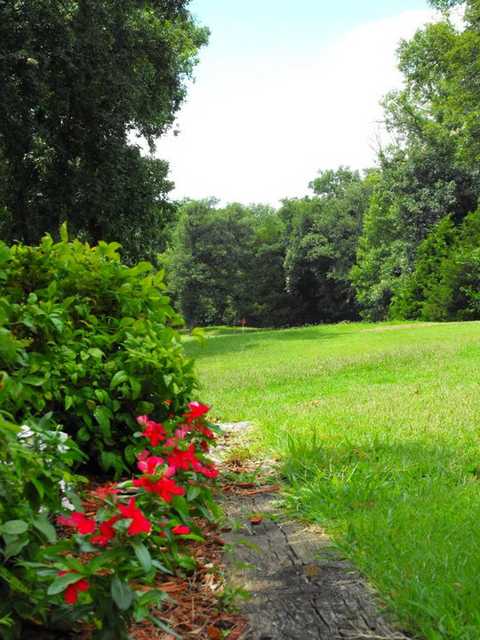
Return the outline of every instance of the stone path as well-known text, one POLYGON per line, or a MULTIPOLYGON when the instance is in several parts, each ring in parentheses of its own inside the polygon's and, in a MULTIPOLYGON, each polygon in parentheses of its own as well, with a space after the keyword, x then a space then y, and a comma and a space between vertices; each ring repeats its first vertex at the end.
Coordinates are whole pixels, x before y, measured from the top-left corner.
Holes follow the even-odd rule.
POLYGON ((318 528, 307 527, 286 517, 278 507, 278 495, 265 493, 250 495, 232 495, 225 498, 224 507, 228 516, 236 525, 225 537, 227 542, 232 544, 232 551, 228 560, 229 582, 234 586, 248 590, 252 596, 241 607, 249 622, 249 630, 242 640, 406 640, 407 636, 391 627, 379 612, 373 593, 349 563, 342 560, 332 546, 328 537, 318 528))

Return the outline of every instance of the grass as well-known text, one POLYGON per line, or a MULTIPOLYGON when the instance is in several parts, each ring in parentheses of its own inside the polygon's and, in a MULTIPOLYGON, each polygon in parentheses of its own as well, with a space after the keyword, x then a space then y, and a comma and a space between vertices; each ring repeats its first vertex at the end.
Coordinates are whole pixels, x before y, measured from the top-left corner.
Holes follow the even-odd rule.
POLYGON ((325 526, 348 557, 368 576, 403 628, 429 640, 451 639, 479 640, 480 632, 480 323, 420 324, 350 324, 275 331, 214 331, 203 345, 189 342, 186 347, 198 360, 197 367, 203 387, 202 398, 214 405, 214 414, 223 421, 250 420, 257 426, 258 446, 265 455, 280 455, 287 482, 287 504, 298 516, 325 526))

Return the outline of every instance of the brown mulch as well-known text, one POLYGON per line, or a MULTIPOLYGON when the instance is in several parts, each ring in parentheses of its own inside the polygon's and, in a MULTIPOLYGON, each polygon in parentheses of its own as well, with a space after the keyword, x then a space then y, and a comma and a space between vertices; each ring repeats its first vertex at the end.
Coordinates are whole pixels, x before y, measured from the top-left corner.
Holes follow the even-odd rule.
MULTIPOLYGON (((244 617, 225 608, 221 602, 224 585, 224 568, 223 559, 225 543, 221 536, 223 530, 217 525, 198 519, 196 522, 204 533, 204 542, 188 542, 188 550, 197 562, 197 568, 191 576, 170 576, 159 574, 156 583, 151 587, 165 592, 167 596, 161 609, 156 612, 157 617, 165 626, 173 631, 176 636, 161 629, 150 622, 135 623, 130 629, 131 640, 175 640, 179 637, 183 640, 241 640, 247 628, 247 623, 244 617)), ((103 502, 94 494, 99 488, 108 486, 92 482, 83 501, 83 506, 87 515, 93 515, 103 502)), ((246 489, 240 485, 239 490, 252 490, 249 483, 243 483, 249 485, 246 489)), ((90 633, 85 629, 86 635, 81 635, 85 640, 90 633)), ((233 490, 233 484, 228 486, 233 490)), ((224 487, 220 485, 223 492, 224 487)))
MULTIPOLYGON (((223 610, 218 599, 223 589, 223 563, 222 559, 224 542, 220 535, 221 531, 215 526, 204 523, 205 542, 189 544, 189 548, 197 563, 197 570, 190 577, 171 577, 158 580, 155 587, 166 592, 169 598, 159 614, 159 618, 184 640, 220 640, 228 637, 228 640, 240 640, 248 624, 241 615, 223 610)), ((133 626, 130 631, 132 637, 136 640, 175 640, 175 636, 162 631, 150 623, 140 623, 133 626)))

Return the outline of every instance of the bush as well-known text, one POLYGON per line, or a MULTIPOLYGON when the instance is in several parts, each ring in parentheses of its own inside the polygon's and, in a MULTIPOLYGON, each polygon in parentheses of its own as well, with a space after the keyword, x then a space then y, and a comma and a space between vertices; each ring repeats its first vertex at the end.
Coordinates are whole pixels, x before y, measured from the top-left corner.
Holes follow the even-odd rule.
POLYGON ((177 414, 184 410, 195 386, 192 362, 185 357, 177 329, 183 321, 170 305, 161 271, 156 271, 150 263, 142 262, 131 268, 122 264, 118 252, 119 244, 101 242, 95 247, 69 239, 64 225, 58 244, 48 235, 35 247, 17 245, 10 248, 0 242, 0 406, 16 422, 21 424, 30 417, 47 412, 74 438, 88 456, 92 468, 112 470, 118 475, 135 460, 135 448, 132 444, 132 435, 136 430, 135 415, 149 414, 161 421, 170 413, 177 414))
POLYGON ((47 619, 48 601, 46 591, 39 583, 36 574, 26 567, 26 563, 34 561, 45 545, 56 543, 57 535, 51 519, 66 505, 72 506, 81 504, 73 491, 80 479, 71 473, 70 467, 81 459, 81 454, 70 438, 51 422, 48 416, 20 427, 8 422, 0 416, 0 552, 2 556, 2 564, 0 568, 0 638, 18 638, 25 621, 37 624, 47 619))
POLYGON ((81 479, 71 475, 69 468, 81 454, 66 434, 51 426, 48 417, 20 428, 0 419, 0 463, 0 548, 4 561, 0 571, 0 636, 5 640, 24 638, 30 631, 36 638, 42 627, 62 633, 78 630, 87 624, 99 640, 127 640, 129 628, 133 621, 148 619, 165 630, 165 626, 156 616, 155 611, 166 597, 156 586, 158 574, 183 574, 194 570, 196 563, 188 551, 188 541, 202 541, 203 520, 214 521, 219 514, 205 480, 216 478, 218 472, 206 456, 215 436, 215 427, 206 421, 207 406, 191 401, 185 414, 173 415, 163 423, 158 423, 145 416, 137 418, 142 430, 136 433, 137 466, 141 473, 135 478, 114 485, 110 483, 90 490, 83 503, 70 489, 81 479), (59 537, 51 520, 62 511, 56 522, 64 528, 59 537))

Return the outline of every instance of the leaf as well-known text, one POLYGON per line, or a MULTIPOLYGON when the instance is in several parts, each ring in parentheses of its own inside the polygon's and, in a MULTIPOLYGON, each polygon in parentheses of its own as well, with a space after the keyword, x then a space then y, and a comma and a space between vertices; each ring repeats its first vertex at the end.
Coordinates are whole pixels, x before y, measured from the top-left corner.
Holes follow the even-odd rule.
POLYGON ((33 520, 33 524, 35 528, 43 534, 48 541, 53 544, 56 542, 57 538, 56 530, 45 515, 42 515, 33 520))
POLYGON ((66 220, 61 226, 60 229, 60 237, 63 243, 64 242, 68 242, 69 238, 68 237, 68 228, 66 220))
POLYGON ((4 555, 5 559, 8 559, 19 554, 24 547, 29 544, 29 539, 23 539, 19 538, 7 544, 4 550, 4 555))
POLYGON ((183 496, 175 496, 172 501, 172 505, 174 508, 182 518, 184 520, 189 520, 189 507, 187 502, 183 496))
POLYGON ((110 420, 112 416, 111 410, 104 406, 99 406, 94 410, 94 415, 100 426, 101 433, 106 440, 111 440, 111 435, 110 420))
POLYGON ((47 379, 48 378, 38 376, 30 375, 25 377, 22 380, 23 383, 32 386, 38 387, 43 386, 47 379))
POLYGON ((21 520, 11 520, 4 523, 0 526, 0 532, 11 535, 19 535, 26 532, 28 529, 28 525, 25 521, 21 520))
POLYGON ((111 583, 111 594, 114 601, 118 608, 123 611, 129 609, 133 601, 134 594, 129 585, 119 579, 118 576, 114 576, 111 583))
POLYGON ((88 349, 88 354, 92 356, 94 358, 101 360, 104 354, 103 351, 102 351, 98 348, 93 347, 88 349))
POLYGON ((110 385, 110 389, 112 390, 124 382, 128 381, 128 375, 125 371, 121 370, 116 372, 114 376, 112 378, 110 385))
POLYGON ((5 566, 0 565, 0 577, 8 584, 10 589, 17 592, 27 594, 31 596, 30 589, 25 586, 13 573, 4 567, 5 566))
POLYGON ((64 591, 68 586, 77 582, 82 579, 82 576, 77 573, 68 573, 57 577, 50 585, 47 591, 47 595, 55 595, 60 593, 64 591))
POLYGON ((187 496, 186 497, 188 502, 191 502, 195 500, 201 493, 201 488, 199 487, 194 486, 190 486, 187 492, 187 496))
POLYGON ((178 640, 182 640, 182 637, 177 634, 171 627, 158 618, 152 615, 147 618, 156 626, 167 634, 171 635, 172 636, 176 639, 178 640))
POLYGON ((152 559, 150 554, 146 546, 142 543, 135 543, 133 546, 135 554, 145 572, 148 573, 152 568, 152 559))

